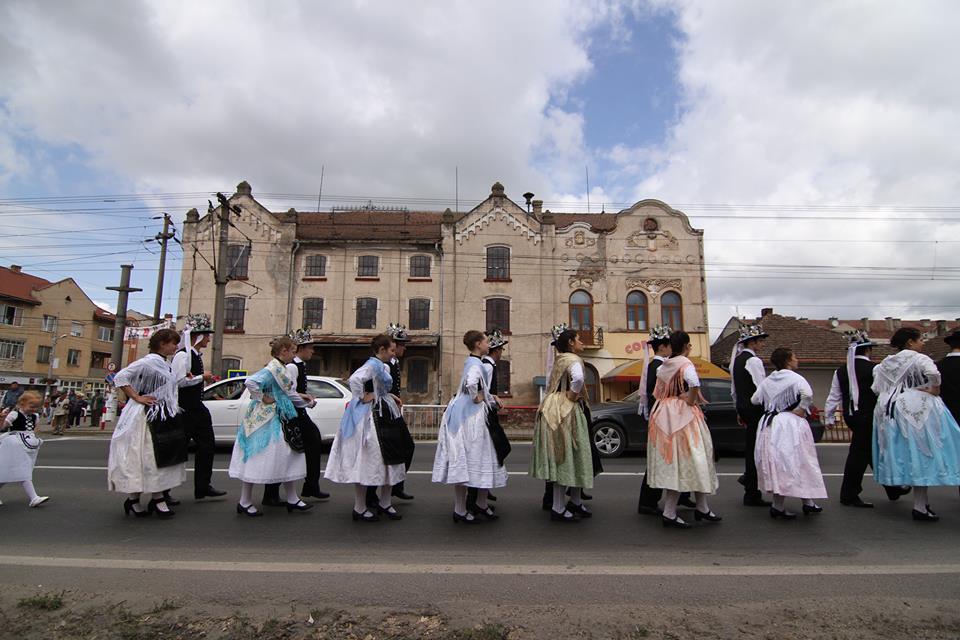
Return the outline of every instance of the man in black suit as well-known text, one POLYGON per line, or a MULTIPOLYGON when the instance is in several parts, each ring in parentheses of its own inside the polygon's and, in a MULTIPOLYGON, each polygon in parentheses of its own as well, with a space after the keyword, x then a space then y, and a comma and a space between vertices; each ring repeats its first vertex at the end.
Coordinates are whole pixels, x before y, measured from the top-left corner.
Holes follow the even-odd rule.
POLYGON ((760 348, 769 334, 765 333, 759 324, 752 325, 744 324, 739 329, 740 337, 733 351, 733 357, 731 365, 732 391, 739 420, 745 428, 745 469, 742 479, 744 490, 743 505, 748 506, 766 507, 772 504, 764 499, 759 488, 754 453, 758 427, 764 411, 762 406, 752 404, 751 399, 758 386, 766 376, 762 360, 756 355, 756 350, 760 348))
MULTIPOLYGON (((878 397, 872 391, 874 363, 869 359, 875 345, 863 331, 851 335, 846 365, 837 369, 834 374, 824 413, 825 424, 830 425, 834 423, 837 410, 841 410, 845 422, 852 432, 850 447, 845 464, 840 494, 840 503, 847 506, 871 509, 874 505, 861 499, 863 477, 867 467, 872 465, 872 446, 873 416, 878 397)), ((885 486, 888 498, 894 501, 910 490, 897 486, 885 486)))
POLYGON ((955 419, 960 423, 960 328, 956 329, 943 340, 950 346, 951 350, 944 358, 936 364, 941 374, 940 396, 955 419))

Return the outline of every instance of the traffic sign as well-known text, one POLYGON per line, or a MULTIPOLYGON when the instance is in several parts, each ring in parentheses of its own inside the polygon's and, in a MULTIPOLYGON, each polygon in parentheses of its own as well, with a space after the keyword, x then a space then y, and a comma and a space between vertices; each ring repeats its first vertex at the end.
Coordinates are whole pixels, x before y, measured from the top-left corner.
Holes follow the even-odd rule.
POLYGON ((109 362, 107 366, 107 370, 110 372, 115 372, 117 369, 117 365, 115 362, 111 361, 112 362, 109 362))

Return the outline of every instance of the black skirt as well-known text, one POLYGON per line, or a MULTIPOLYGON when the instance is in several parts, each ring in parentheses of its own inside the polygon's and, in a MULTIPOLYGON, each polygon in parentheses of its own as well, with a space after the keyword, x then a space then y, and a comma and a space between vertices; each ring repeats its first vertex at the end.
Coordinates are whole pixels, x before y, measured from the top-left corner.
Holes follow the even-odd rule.
POLYGON ((391 416, 388 409, 380 406, 373 409, 373 417, 382 456, 386 465, 404 464, 408 466, 412 460, 415 443, 402 416, 395 418, 391 416))
POLYGON ((487 428, 494 446, 499 466, 503 466, 507 457, 512 449, 511 445, 500 423, 498 412, 492 407, 487 414, 487 428))
POLYGON ((591 412, 587 403, 581 400, 579 404, 585 415, 590 445, 593 469, 593 473, 595 477, 603 472, 603 467, 602 460, 593 437, 591 412))
POLYGON ((170 418, 147 421, 151 436, 156 466, 160 468, 176 465, 187 461, 188 455, 187 449, 188 441, 185 429, 180 416, 175 416, 170 418))

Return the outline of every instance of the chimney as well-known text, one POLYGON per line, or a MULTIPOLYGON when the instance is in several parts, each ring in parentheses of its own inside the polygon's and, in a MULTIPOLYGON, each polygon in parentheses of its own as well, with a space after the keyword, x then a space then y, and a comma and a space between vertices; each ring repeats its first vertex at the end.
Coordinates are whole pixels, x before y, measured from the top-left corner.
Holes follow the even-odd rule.
POLYGON ((829 316, 828 321, 832 327, 836 327, 839 323, 839 319, 836 317, 830 317, 829 316))
POLYGON ((761 311, 761 317, 765 317, 773 314, 773 308, 763 308, 761 311))
POLYGON ((199 211, 195 208, 191 208, 186 214, 185 222, 194 223, 199 222, 199 211))
POLYGON ((532 202, 533 210, 533 214, 539 216, 542 212, 543 200, 533 200, 532 202))
POLYGON ((902 323, 901 319, 897 318, 893 318, 894 329, 899 329, 902 327, 902 323))
POLYGON ((442 214, 442 220, 443 224, 453 224, 455 220, 455 215, 453 211, 448 207, 442 214))
POLYGON ((545 225, 555 225, 555 218, 553 213, 549 210, 545 210, 542 217, 542 223, 545 225))
POLYGON ((921 319, 920 323, 922 327, 927 328, 931 326, 931 322, 930 319, 921 319))
POLYGON ((252 196, 252 187, 247 181, 243 181, 237 185, 236 195, 245 196, 252 196))
POLYGON ((936 336, 945 336, 947 333, 947 321, 943 320, 938 320, 936 323, 936 336))
POLYGON ((21 273, 22 269, 21 265, 12 264, 10 267, 10 270, 16 273, 21 273))
POLYGON ((862 318, 861 319, 861 324, 862 330, 868 333, 869 335, 870 329, 870 321, 868 317, 864 317, 862 318))
POLYGON ((884 318, 887 330, 891 332, 895 330, 894 324, 894 320, 893 318, 888 316, 884 318))

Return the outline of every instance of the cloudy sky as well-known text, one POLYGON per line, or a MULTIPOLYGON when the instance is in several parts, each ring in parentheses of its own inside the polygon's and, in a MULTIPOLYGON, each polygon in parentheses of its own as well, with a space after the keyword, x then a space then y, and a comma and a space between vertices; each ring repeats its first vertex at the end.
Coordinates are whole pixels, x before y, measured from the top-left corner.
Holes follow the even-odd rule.
MULTIPOLYGON (((104 287, 116 283, 121 262, 135 264, 133 308, 151 312, 158 260, 156 245, 140 242, 158 232, 161 209, 180 221, 191 206, 204 211, 209 194, 249 180, 256 196, 273 209, 315 209, 323 170, 324 207, 346 198, 387 203, 412 197, 418 208, 445 208, 458 191, 462 208, 485 197, 493 181, 501 180, 515 201, 531 190, 554 210, 587 210, 587 170, 591 211, 617 210, 641 198, 659 198, 685 211, 706 234, 711 325, 715 332, 731 314, 754 315, 765 305, 796 316, 960 318, 960 83, 956 82, 960 4, 947 1, 913 3, 714 1, 554 2, 36 2, 9 0, 0 5, 0 262, 22 264, 25 270, 51 279, 72 276, 99 302, 114 302, 104 287)), ((180 253, 173 250, 163 309, 175 313, 180 253)))

